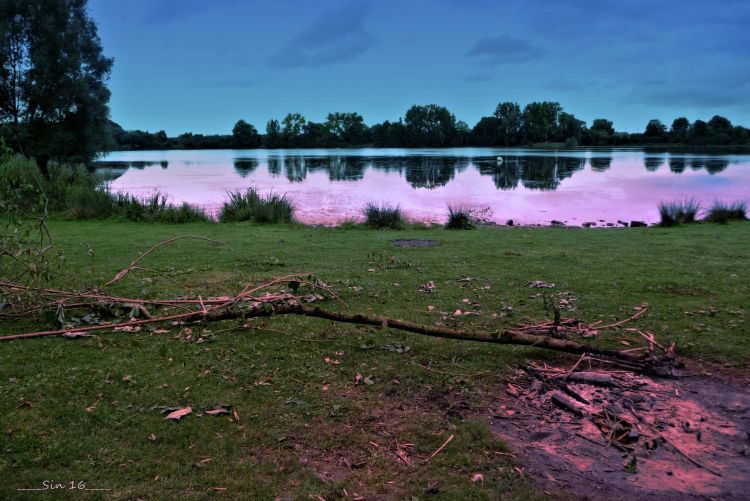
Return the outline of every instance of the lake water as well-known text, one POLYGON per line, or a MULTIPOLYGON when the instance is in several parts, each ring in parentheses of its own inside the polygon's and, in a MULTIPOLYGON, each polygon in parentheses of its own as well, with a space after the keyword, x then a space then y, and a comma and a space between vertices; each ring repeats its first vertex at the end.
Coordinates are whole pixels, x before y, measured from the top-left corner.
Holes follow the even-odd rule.
POLYGON ((546 151, 519 149, 457 148, 446 149, 195 150, 112 152, 95 164, 96 169, 109 177, 111 190, 145 196, 158 192, 168 196, 172 203, 185 202, 200 206, 215 215, 227 197, 227 192, 254 187, 263 192, 284 194, 295 203, 297 219, 309 224, 334 224, 345 220, 360 219, 363 206, 369 202, 398 204, 409 218, 430 222, 444 222, 449 204, 467 205, 500 225, 511 219, 517 224, 549 224, 553 219, 577 226, 585 222, 658 221, 657 202, 694 198, 709 206, 714 200, 750 200, 750 155, 654 154, 631 149, 576 151, 546 151))

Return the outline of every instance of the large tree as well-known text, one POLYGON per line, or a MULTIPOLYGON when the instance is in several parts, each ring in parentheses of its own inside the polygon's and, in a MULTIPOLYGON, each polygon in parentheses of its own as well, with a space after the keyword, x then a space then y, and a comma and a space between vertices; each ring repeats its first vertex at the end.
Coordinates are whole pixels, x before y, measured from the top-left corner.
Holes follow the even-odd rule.
POLYGON ((419 147, 423 146, 438 147, 452 146, 457 144, 459 137, 466 132, 461 131, 454 116, 447 108, 433 104, 421 106, 415 104, 405 113, 405 125, 410 145, 419 147))
POLYGON ((232 145, 236 148, 256 148, 260 146, 261 142, 261 137, 256 128, 244 120, 240 119, 234 126, 232 130, 232 145))
POLYGON ((62 161, 88 161, 110 146, 108 101, 111 94, 106 86, 113 60, 104 56, 96 26, 88 16, 86 9, 86 0, 0 0, 0 126, 6 141, 11 147, 36 159, 44 173, 50 159, 62 161))

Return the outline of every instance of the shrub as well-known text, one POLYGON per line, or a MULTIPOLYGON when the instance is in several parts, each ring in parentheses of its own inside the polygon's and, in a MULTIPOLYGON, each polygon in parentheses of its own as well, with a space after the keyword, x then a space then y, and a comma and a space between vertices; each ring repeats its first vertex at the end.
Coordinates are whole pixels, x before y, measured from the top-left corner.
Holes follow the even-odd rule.
POLYGON ((715 201, 709 210, 705 218, 706 221, 724 224, 731 220, 747 220, 747 202, 743 201, 736 201, 731 203, 727 203, 719 201, 715 201))
POLYGON ((404 226, 404 220, 399 206, 386 203, 379 205, 373 203, 369 203, 363 208, 363 212, 365 219, 365 225, 372 228, 379 229, 402 229, 404 226))
POLYGON ((266 197, 261 196, 255 188, 248 188, 247 192, 229 192, 229 200, 223 204, 219 217, 219 222, 236 222, 245 221, 274 224, 283 223, 293 223, 295 208, 292 202, 285 197, 287 196, 270 193, 266 197))
POLYGON ((470 208, 460 205, 448 205, 448 219, 445 225, 445 229, 460 229, 465 230, 474 228, 474 221, 475 221, 470 208))
POLYGON ((87 186, 75 184, 67 188, 66 193, 68 212, 70 216, 76 219, 93 219, 109 217, 115 213, 116 207, 112 197, 110 193, 104 189, 96 188, 91 189, 87 186))
POLYGON ((5 212, 9 213, 17 211, 28 212, 42 204, 43 196, 41 181, 41 175, 36 163, 19 155, 13 156, 4 156, 0 160, 0 213, 5 212))
POLYGON ((701 208, 699 202, 694 199, 685 199, 685 200, 669 202, 660 202, 658 206, 660 214, 660 225, 667 227, 683 223, 691 223, 696 221, 697 215, 701 208))

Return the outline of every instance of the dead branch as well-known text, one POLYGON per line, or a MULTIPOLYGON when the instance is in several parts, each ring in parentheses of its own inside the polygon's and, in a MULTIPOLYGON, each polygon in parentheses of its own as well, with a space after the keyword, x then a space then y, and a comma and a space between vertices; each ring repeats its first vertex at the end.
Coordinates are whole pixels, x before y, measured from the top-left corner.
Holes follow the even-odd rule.
POLYGON ((122 270, 118 273, 108 282, 105 285, 109 286, 121 279, 136 267, 138 263, 152 252, 160 247, 182 239, 192 239, 206 241, 218 244, 232 249, 229 245, 223 242, 203 237, 184 235, 166 240, 155 245, 143 253, 137 258, 126 268, 122 270))

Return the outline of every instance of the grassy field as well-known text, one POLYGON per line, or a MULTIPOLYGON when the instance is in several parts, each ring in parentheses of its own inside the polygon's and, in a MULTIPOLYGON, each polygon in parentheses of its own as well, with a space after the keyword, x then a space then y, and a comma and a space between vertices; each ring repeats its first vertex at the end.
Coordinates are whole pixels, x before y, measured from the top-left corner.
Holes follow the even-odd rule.
MULTIPOLYGON (((114 498, 355 499, 356 495, 374 498, 545 498, 553 495, 536 490, 520 464, 490 432, 487 424, 509 368, 527 359, 573 362, 572 358, 527 348, 474 344, 297 317, 256 320, 243 329, 235 322, 205 326, 165 326, 166 332, 102 332, 89 339, 42 338, 0 344, 0 499, 31 498, 18 488, 44 488, 44 480, 108 490, 73 493, 66 489, 43 493, 49 498, 114 498), (190 404, 195 411, 178 422, 167 421, 154 406, 181 407, 190 404), (230 406, 237 416, 209 416, 200 411, 219 405, 230 406), (455 438, 436 457, 426 460, 452 434, 455 438)), ((66 272, 86 284, 103 284, 148 247, 174 235, 196 235, 225 241, 232 249, 187 239, 153 253, 142 265, 167 274, 133 273, 107 290, 124 295, 162 298, 186 293, 172 281, 205 295, 235 293, 246 283, 295 272, 313 273, 329 284, 355 311, 382 313, 420 322, 499 329, 531 317, 544 318, 542 291, 564 302, 564 314, 589 321, 627 318, 646 302, 650 311, 632 324, 655 332, 662 341, 676 340, 680 356, 747 370, 750 353, 750 331, 747 320, 750 291, 750 223, 698 224, 679 227, 593 230, 554 228, 482 228, 468 232, 439 229, 393 231, 201 223, 180 225, 54 221, 50 227, 56 243, 65 250, 66 272), (433 240, 433 247, 399 248, 393 239, 433 240), (529 288, 534 279, 556 284, 553 289, 529 288), (431 294, 418 290, 430 280, 437 286, 431 294), (453 315, 458 309, 477 315, 453 315)), ((1 335, 52 327, 42 321, 0 324, 1 335)), ((331 309, 348 309, 329 301, 331 309)))

